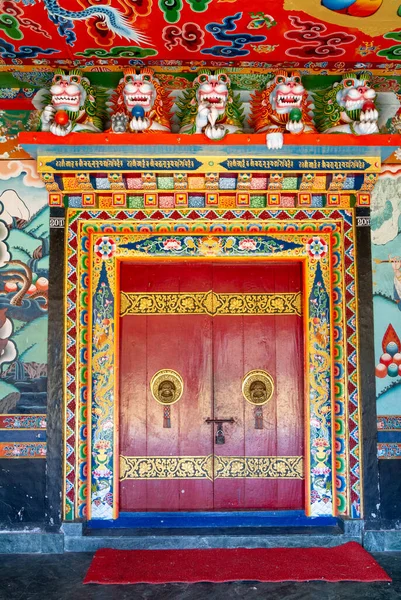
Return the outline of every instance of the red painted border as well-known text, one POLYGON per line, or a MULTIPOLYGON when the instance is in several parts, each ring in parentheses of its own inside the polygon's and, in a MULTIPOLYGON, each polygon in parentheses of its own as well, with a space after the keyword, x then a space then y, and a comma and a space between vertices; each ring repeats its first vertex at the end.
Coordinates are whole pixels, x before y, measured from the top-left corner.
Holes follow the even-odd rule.
POLYGON ((41 459, 46 458, 46 442, 0 442, 0 458, 17 459, 41 459))
POLYGON ((0 110, 8 110, 17 111, 22 110, 33 111, 32 98, 18 98, 14 99, 0 99, 0 110))
MULTIPOLYGON (((135 139, 135 145, 147 146, 160 145, 186 146, 191 145, 230 146, 236 145, 248 146, 259 145, 266 146, 266 134, 232 134, 219 141, 212 141, 202 134, 190 134, 192 135, 169 133, 135 134, 93 133, 77 134, 70 134, 64 137, 58 137, 49 132, 19 132, 18 139, 20 144, 59 146, 94 146, 97 150, 100 145, 132 146, 135 139)), ((314 146, 318 145, 325 146, 373 146, 377 147, 384 146, 401 146, 401 135, 378 134, 362 136, 347 134, 302 134, 298 135, 284 134, 284 146, 314 146)))

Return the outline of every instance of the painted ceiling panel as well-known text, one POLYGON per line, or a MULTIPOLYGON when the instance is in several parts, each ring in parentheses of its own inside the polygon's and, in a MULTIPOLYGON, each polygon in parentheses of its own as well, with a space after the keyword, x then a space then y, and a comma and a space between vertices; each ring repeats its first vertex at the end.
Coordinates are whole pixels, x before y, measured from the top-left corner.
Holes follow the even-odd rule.
POLYGON ((204 63, 218 66, 224 65, 305 67, 318 69, 333 66, 340 68, 388 67, 389 63, 394 69, 401 65, 401 0, 240 0, 0 0, 0 65, 93 66, 138 64, 138 61, 175 66, 182 63, 197 65, 204 63))

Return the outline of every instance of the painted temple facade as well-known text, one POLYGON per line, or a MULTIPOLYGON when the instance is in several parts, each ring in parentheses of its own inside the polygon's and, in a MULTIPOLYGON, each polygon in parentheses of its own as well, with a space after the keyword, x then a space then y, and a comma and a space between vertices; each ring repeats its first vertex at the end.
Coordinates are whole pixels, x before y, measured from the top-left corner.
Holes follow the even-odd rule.
MULTIPOLYGON (((302 13, 287 0, 274 16, 258 11, 229 15, 220 7, 209 24, 207 0, 201 10, 190 1, 175 15, 170 7, 159 8, 164 49, 171 61, 156 58, 161 47, 149 45, 151 4, 133 19, 125 31, 103 30, 97 17, 61 13, 57 2, 5 3, 5 14, 13 19, 0 50, 0 280, 0 533, 10 529, 43 532, 37 547, 44 552, 85 548, 85 530, 136 526, 163 518, 218 518, 229 525, 234 517, 260 525, 274 518, 290 526, 335 527, 372 550, 387 549, 401 518, 401 188, 400 85, 396 44, 400 34, 379 29, 387 7, 359 17, 363 30, 347 25, 356 15, 306 2, 302 13), (33 7, 47 14, 58 33, 46 50, 30 39, 30 52, 11 43, 28 35, 26 18, 34 24, 33 7), (279 60, 278 20, 285 17, 285 57, 279 60), (337 50, 327 62, 318 61, 317 49, 331 49, 336 38, 337 50), (321 19, 313 46, 306 35, 314 24, 305 18, 321 19), (117 35, 126 36, 128 46, 116 46, 117 35), (272 63, 260 62, 261 53, 270 55, 272 63)), ((126 4, 118 0, 106 21, 126 4)), ((48 29, 35 32, 50 39, 48 29)))

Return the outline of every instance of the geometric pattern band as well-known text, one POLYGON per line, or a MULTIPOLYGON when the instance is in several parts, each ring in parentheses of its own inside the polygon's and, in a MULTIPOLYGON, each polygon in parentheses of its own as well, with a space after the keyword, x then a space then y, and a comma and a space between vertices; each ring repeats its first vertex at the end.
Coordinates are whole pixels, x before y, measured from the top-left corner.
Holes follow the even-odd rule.
POLYGON ((196 293, 179 293, 169 292, 147 293, 132 293, 120 292, 120 316, 130 315, 187 314, 207 314, 212 316, 221 315, 301 315, 302 308, 301 297, 301 292, 289 293, 257 293, 249 294, 227 293, 216 293, 212 291, 196 293))
POLYGON ((212 480, 220 478, 254 478, 277 479, 304 479, 303 456, 249 456, 245 457, 237 456, 172 456, 130 457, 120 455, 120 481, 127 480, 144 480, 207 479, 212 480))

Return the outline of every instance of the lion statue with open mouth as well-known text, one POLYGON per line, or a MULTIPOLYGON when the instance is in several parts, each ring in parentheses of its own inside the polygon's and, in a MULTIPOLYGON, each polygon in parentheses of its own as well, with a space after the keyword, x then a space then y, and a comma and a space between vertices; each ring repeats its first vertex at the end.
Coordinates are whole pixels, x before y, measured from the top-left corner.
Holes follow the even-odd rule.
POLYGON ((312 119, 312 108, 311 103, 308 99, 307 93, 301 81, 300 73, 296 71, 289 73, 283 70, 279 70, 273 79, 267 83, 266 87, 262 91, 258 91, 251 97, 251 109, 250 124, 256 133, 267 133, 266 143, 269 149, 277 149, 282 147, 284 139, 283 134, 288 132, 294 134, 316 132, 312 119))
POLYGON ((94 88, 87 77, 84 77, 82 71, 76 69, 66 72, 61 69, 56 69, 53 78, 50 89, 45 88, 38 91, 33 100, 34 107, 39 111, 39 122, 37 127, 39 131, 50 132, 58 136, 65 136, 71 132, 82 132, 91 133, 103 131, 103 122, 106 116, 106 95, 102 90, 94 88))
POLYGON ((220 140, 228 133, 241 133, 243 129, 243 112, 239 96, 233 93, 229 76, 221 70, 212 71, 202 68, 199 72, 190 89, 186 90, 182 99, 177 102, 178 110, 177 114, 180 122, 180 133, 196 134, 203 133, 211 140, 220 140))
POLYGON ((122 78, 109 103, 111 115, 111 131, 118 133, 130 132, 134 133, 145 132, 171 132, 171 125, 170 120, 172 104, 169 94, 161 85, 151 68, 145 67, 138 72, 133 68, 128 68, 124 70, 122 78))
POLYGON ((344 73, 341 82, 334 83, 333 87, 327 90, 318 91, 314 93, 314 103, 315 107, 314 116, 316 125, 321 132, 328 133, 350 133, 358 135, 367 135, 380 132, 377 123, 379 115, 375 105, 376 93, 372 88, 372 75, 368 72, 344 73))

